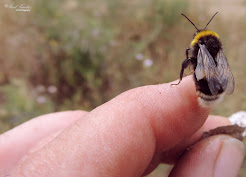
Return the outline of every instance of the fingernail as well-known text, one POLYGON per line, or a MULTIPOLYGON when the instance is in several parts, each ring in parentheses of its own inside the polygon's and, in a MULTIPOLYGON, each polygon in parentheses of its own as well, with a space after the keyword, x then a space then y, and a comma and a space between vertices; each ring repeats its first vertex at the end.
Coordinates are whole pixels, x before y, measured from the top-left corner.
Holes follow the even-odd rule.
POLYGON ((238 173, 244 157, 244 144, 240 141, 231 137, 229 138, 224 139, 221 149, 219 153, 216 161, 214 173, 214 177, 236 177, 238 173))

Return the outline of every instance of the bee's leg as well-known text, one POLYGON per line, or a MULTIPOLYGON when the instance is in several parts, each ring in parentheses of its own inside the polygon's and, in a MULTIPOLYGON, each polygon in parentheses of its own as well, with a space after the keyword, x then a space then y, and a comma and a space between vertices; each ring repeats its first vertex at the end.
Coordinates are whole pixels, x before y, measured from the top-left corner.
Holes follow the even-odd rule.
POLYGON ((194 73, 194 69, 197 64, 197 59, 195 58, 189 58, 190 63, 189 63, 188 67, 189 65, 189 70, 191 65, 193 66, 193 70, 187 74, 186 75, 186 76, 191 74, 194 73))
POLYGON ((190 48, 187 48, 186 51, 186 59, 189 59, 189 56, 188 58, 190 48))
MULTIPOLYGON (((189 52, 190 48, 187 48, 186 51, 186 59, 189 59, 189 52)), ((194 71, 189 72, 191 73, 185 74, 188 75, 190 74, 194 71)), ((189 66, 189 71, 190 69, 190 64, 189 66)))
MULTIPOLYGON (((187 76, 195 72, 193 71, 189 71, 191 72, 184 74, 187 76)), ((190 70, 190 66, 189 64, 189 68, 190 70)))
POLYGON ((176 84, 170 84, 173 85, 179 85, 179 84, 181 81, 183 77, 184 71, 192 62, 191 60, 194 58, 187 58, 189 59, 185 59, 182 63, 182 67, 180 73, 180 79, 178 83, 176 84))
POLYGON ((194 69, 197 64, 197 58, 189 58, 191 65, 193 65, 194 69))

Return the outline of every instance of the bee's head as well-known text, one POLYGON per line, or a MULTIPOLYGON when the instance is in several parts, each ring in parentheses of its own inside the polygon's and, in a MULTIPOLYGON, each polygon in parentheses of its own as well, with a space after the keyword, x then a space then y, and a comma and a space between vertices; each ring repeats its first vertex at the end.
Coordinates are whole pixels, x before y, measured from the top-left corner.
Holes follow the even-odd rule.
POLYGON ((206 30, 206 28, 201 30, 199 28, 193 35, 193 40, 197 35, 197 34, 201 32, 206 30))
POLYGON ((194 26, 197 30, 193 37, 194 37, 200 32, 206 30, 207 27, 214 17, 218 12, 216 12, 209 21, 206 26, 202 29, 198 29, 196 26, 186 15, 182 14, 180 15, 182 15, 194 26))

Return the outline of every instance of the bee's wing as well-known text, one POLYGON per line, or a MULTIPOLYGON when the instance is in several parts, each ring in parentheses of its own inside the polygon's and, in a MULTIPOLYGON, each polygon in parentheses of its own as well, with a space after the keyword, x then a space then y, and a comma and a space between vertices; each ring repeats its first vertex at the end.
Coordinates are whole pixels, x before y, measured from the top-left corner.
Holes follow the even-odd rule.
POLYGON ((221 83, 223 90, 227 91, 226 92, 226 94, 232 94, 234 90, 235 83, 233 75, 229 67, 229 65, 227 60, 222 51, 223 50, 220 50, 217 55, 216 58, 217 63, 217 67, 218 69, 216 71, 217 76, 219 79, 221 83))
POLYGON ((202 53, 200 49, 198 52, 197 61, 197 65, 195 70, 195 74, 196 78, 198 81, 204 78, 205 78, 205 69, 204 67, 202 53))
MULTIPOLYGON (((219 90, 221 89, 220 77, 220 73, 216 73, 217 67, 213 58, 205 46, 206 45, 203 45, 199 44, 200 50, 199 48, 200 55, 198 55, 197 60, 198 63, 202 63, 201 66, 197 65, 198 68, 195 68, 199 71, 200 70, 204 72, 206 79, 208 83, 208 86, 210 90, 213 95, 217 95, 219 90)), ((194 73, 197 74, 198 72, 194 73)))

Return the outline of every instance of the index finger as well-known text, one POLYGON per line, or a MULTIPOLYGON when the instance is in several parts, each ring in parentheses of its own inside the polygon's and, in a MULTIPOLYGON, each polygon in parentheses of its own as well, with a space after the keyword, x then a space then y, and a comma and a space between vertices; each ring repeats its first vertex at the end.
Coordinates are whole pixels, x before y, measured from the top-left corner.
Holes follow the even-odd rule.
POLYGON ((34 175, 46 176, 54 173, 58 176, 66 172, 73 176, 99 176, 103 174, 107 176, 141 176, 148 166, 154 154, 165 151, 173 147, 185 138, 191 135, 199 129, 205 121, 210 110, 200 107, 197 101, 197 97, 195 87, 191 77, 187 77, 177 86, 171 86, 170 83, 136 88, 128 91, 120 95, 108 102, 100 106, 87 114, 83 120, 78 120, 74 126, 70 127, 62 133, 52 142, 23 160, 16 172, 25 175, 34 175), (57 162, 62 162, 62 169, 61 167, 57 162))

